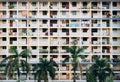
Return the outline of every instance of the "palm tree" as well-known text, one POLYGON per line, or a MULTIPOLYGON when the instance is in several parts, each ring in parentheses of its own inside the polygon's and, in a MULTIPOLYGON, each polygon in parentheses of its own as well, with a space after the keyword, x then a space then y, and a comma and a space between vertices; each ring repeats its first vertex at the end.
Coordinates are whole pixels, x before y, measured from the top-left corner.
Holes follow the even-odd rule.
POLYGON ((58 67, 57 63, 51 58, 49 61, 46 59, 40 58, 40 59, 39 63, 35 65, 33 69, 34 73, 34 79, 36 80, 37 78, 37 82, 41 82, 41 80, 44 80, 44 82, 48 82, 48 78, 49 80, 48 76, 50 76, 53 80, 55 76, 55 71, 56 71, 55 67, 58 67))
POLYGON ((22 57, 31 57, 28 55, 32 53, 31 52, 29 49, 26 49, 22 51, 19 53, 17 49, 18 48, 14 46, 10 48, 9 51, 11 54, 14 54, 12 55, 10 55, 8 56, 0 62, 1 67, 3 64, 6 64, 5 70, 4 71, 6 75, 10 78, 11 76, 12 78, 16 71, 17 73, 18 82, 20 82, 20 76, 21 72, 19 71, 23 70, 21 71, 26 71, 26 73, 29 73, 30 69, 30 67, 26 60, 22 59, 22 57))
POLYGON ((95 76, 96 80, 98 76, 98 78, 99 82, 105 82, 107 76, 109 75, 109 77, 112 73, 113 75, 113 72, 110 67, 110 65, 107 60, 108 59, 101 59, 97 56, 94 56, 95 62, 90 68, 89 70, 93 73, 91 74, 94 74, 96 77, 95 76))
POLYGON ((78 66, 79 66, 81 73, 82 76, 82 67, 78 60, 78 58, 83 58, 81 59, 85 58, 85 56, 80 54, 80 53, 84 51, 85 48, 86 50, 86 47, 79 48, 75 45, 78 43, 74 42, 73 41, 73 46, 69 47, 66 48, 67 52, 68 52, 72 55, 68 55, 63 62, 68 62, 69 60, 70 59, 72 63, 73 69, 72 69, 74 72, 73 78, 73 82, 76 82, 76 71, 78 66))

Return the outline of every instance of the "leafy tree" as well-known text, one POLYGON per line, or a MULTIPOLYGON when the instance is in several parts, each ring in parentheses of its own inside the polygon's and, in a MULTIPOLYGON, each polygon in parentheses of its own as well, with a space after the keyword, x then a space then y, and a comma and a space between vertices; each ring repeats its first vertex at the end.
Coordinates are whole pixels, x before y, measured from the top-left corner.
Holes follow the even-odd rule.
POLYGON ((85 58, 85 56, 80 54, 82 52, 86 49, 86 47, 80 48, 79 48, 75 45, 78 43, 74 42, 73 41, 73 45, 70 47, 66 47, 67 52, 68 52, 71 54, 67 56, 63 62, 64 62, 64 63, 69 61, 69 58, 71 60, 73 68, 72 69, 74 72, 73 78, 73 82, 76 82, 76 71, 79 66, 81 73, 82 76, 82 67, 78 60, 79 58, 83 58, 81 59, 85 58))
POLYGON ((57 63, 51 58, 49 61, 46 59, 40 58, 40 59, 39 63, 35 65, 33 69, 34 73, 34 79, 38 81, 36 82, 41 82, 41 80, 44 80, 44 82, 48 82, 48 78, 49 80, 48 76, 49 76, 53 79, 54 79, 56 70, 55 67, 58 67, 57 63))
POLYGON ((30 67, 26 60, 21 57, 30 57, 31 51, 28 49, 26 49, 22 51, 19 53, 17 49, 18 48, 14 46, 10 48, 9 51, 11 54, 14 54, 12 55, 10 55, 8 56, 0 62, 0 66, 4 65, 3 64, 7 65, 5 67, 4 73, 5 72, 6 75, 10 78, 12 78, 14 75, 16 71, 17 73, 18 82, 20 82, 20 77, 21 71, 26 71, 26 73, 29 73, 30 69, 30 67))
POLYGON ((95 62, 90 68, 89 70, 92 71, 90 72, 96 76, 96 80, 98 76, 98 78, 99 82, 105 82, 106 79, 108 75, 114 74, 113 73, 113 72, 110 67, 110 65, 107 60, 108 59, 101 59, 97 56, 94 56, 95 62))

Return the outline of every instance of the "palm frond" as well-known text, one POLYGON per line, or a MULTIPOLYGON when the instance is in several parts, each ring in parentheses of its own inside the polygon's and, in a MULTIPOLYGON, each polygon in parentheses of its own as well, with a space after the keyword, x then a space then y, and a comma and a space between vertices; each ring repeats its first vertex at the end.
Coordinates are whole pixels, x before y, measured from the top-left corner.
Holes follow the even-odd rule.
POLYGON ((22 51, 19 55, 19 56, 26 57, 30 58, 31 56, 30 55, 32 52, 28 49, 26 49, 22 51))
POLYGON ((63 63, 68 62, 71 57, 68 55, 67 56, 64 60, 63 63))

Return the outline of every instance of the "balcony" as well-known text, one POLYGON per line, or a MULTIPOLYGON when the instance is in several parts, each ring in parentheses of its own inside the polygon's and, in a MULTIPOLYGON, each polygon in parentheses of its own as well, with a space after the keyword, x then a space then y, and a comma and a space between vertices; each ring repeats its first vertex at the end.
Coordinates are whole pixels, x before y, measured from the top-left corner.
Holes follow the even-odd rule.
POLYGON ((6 9, 6 5, 4 6, 0 5, 0 9, 6 9))
POLYGON ((2 49, 0 49, 0 55, 2 55, 6 54, 6 50, 2 49))
POLYGON ((47 45, 48 47, 49 43, 47 39, 40 39, 39 44, 42 45, 47 45))
POLYGON ((7 35, 7 33, 5 32, 0 32, 0 36, 2 36, 2 37, 7 35))
POLYGON ((113 22, 112 25, 112 27, 119 27, 120 26, 120 22, 113 22))
POLYGON ((8 24, 6 23, 2 23, 1 22, 0 27, 8 27, 8 24))
POLYGON ((51 48, 50 53, 59 53, 58 49, 52 49, 51 48))
POLYGON ((92 17, 95 18, 101 18, 101 14, 100 13, 96 13, 95 15, 94 13, 92 17))
POLYGON ((29 9, 38 9, 38 6, 31 6, 33 5, 26 7, 29 9))
POLYGON ((90 13, 82 13, 81 16, 81 18, 91 18, 91 17, 90 13))
POLYGON ((65 39, 61 39, 60 41, 60 45, 64 45, 69 44, 69 43, 70 42, 65 39))
POLYGON ((23 6, 19 4, 18 7, 18 9, 27 9, 27 6, 23 6))
POLYGON ((0 45, 7 45, 7 41, 0 41, 0 45))
POLYGON ((39 50, 35 49, 37 50, 31 50, 31 53, 34 54, 38 54, 39 52, 39 50))
POLYGON ((93 49, 93 53, 96 54, 100 54, 101 53, 101 49, 99 48, 97 49, 93 49))
POLYGON ((75 33, 71 32, 70 35, 72 37, 78 37, 79 36, 78 33, 75 33))
POLYGON ((40 48, 39 53, 48 53, 48 50, 46 49, 41 49, 40 48))
POLYGON ((86 33, 80 33, 79 36, 85 37, 86 36, 90 36, 90 33, 88 32, 84 32, 86 33))
POLYGON ((71 27, 79 27, 80 26, 78 22, 72 22, 68 25, 71 27))
POLYGON ((120 36, 120 31, 116 31, 118 32, 113 32, 111 35, 115 37, 120 36))
POLYGON ((59 45, 59 40, 55 39, 50 41, 50 45, 59 45))
POLYGON ((18 23, 18 27, 27 27, 26 22, 22 22, 24 23, 18 23))
POLYGON ((60 34, 59 32, 60 36, 68 36, 70 34, 66 32, 60 32, 60 34))
POLYGON ((49 27, 49 24, 41 24, 40 27, 49 27))
POLYGON ((112 44, 115 45, 120 45, 120 41, 113 41, 112 44))
POLYGON ((102 52, 104 54, 110 54, 111 53, 109 49, 103 49, 102 52))
POLYGON ((90 49, 86 49, 86 51, 85 49, 83 53, 86 54, 90 54, 91 52, 91 50, 90 49))
POLYGON ((90 45, 90 42, 88 41, 81 41, 81 44, 88 45, 90 45))
POLYGON ((36 39, 32 40, 29 40, 28 43, 30 45, 38 45, 38 40, 34 40, 36 39))
POLYGON ((92 44, 95 45, 100 45, 100 41, 93 41, 92 44))
POLYGON ((89 21, 82 21, 81 26, 82 27, 90 27, 90 25, 89 21))
POLYGON ((100 32, 94 32, 93 31, 92 36, 100 36, 100 32))
POLYGON ((120 54, 120 51, 118 50, 113 50, 112 53, 115 54, 120 54))
POLYGON ((10 45, 17 45, 17 41, 10 41, 10 45))
POLYGON ((102 31, 101 36, 110 36, 110 32, 102 31))
POLYGON ((17 32, 9 32, 9 36, 17 36, 17 32))
POLYGON ((27 40, 25 39, 19 39, 18 42, 19 45, 27 45, 27 40))
POLYGON ((49 8, 52 9, 59 9, 58 3, 56 2, 51 2, 49 8))
POLYGON ((9 4, 8 7, 8 9, 17 9, 17 4, 9 4))

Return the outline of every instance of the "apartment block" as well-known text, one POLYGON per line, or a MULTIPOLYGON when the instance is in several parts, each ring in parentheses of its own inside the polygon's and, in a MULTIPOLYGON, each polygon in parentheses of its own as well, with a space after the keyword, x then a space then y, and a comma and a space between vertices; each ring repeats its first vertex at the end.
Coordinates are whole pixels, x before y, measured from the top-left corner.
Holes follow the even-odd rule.
MULTIPOLYGON (((90 63, 94 62, 93 57, 93 55, 99 55, 101 59, 102 58, 106 58, 110 61, 108 62, 114 63, 113 57, 114 58, 120 58, 120 0, 0 0, 0 60, 1 60, 6 57, 6 56, 11 55, 8 50, 13 46, 17 46, 17 49, 20 51, 27 48, 31 50, 32 54, 32 58, 27 60, 30 63, 32 67, 34 63, 39 61, 39 58, 43 57, 44 58, 49 58, 47 59, 53 58, 57 63, 61 63, 65 58, 67 55, 71 55, 65 49, 66 46, 72 46, 72 41, 78 41, 77 46, 80 47, 86 46, 87 48, 82 54, 86 56, 86 58, 83 62, 90 63)), ((62 81, 68 81, 72 80, 73 76, 73 71, 71 71, 72 66, 68 64, 64 65, 59 64, 59 68, 56 73, 56 77, 55 80, 62 81)), ((120 65, 111 65, 111 66, 114 71, 116 75, 115 80, 120 80, 120 65)), ((79 75, 80 75, 80 71, 78 69, 77 73, 78 77, 78 79, 76 79, 81 81, 86 79, 86 67, 90 65, 89 64, 85 64, 84 66, 83 64, 83 75, 82 79, 79 75)), ((32 70, 31 72, 28 76, 27 80, 33 80, 33 74, 32 70)), ((0 80, 8 80, 7 76, 1 76, 0 80)), ((17 77, 15 75, 14 79, 10 79, 14 81, 17 77)), ((22 76, 25 76, 24 72, 22 76)), ((0 73, 3 74, 2 70, 0 73)))

